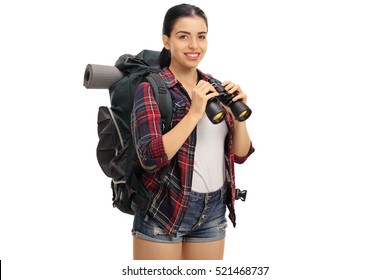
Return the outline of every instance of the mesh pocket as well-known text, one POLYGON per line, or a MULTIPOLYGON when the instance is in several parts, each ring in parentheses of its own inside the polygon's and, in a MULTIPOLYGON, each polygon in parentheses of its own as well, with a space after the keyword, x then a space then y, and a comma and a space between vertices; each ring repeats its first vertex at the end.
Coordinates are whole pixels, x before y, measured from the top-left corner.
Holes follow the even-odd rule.
POLYGON ((99 139, 97 147, 97 159, 100 166, 103 171, 108 177, 113 178, 113 175, 110 166, 112 163, 119 155, 124 153, 124 149, 123 140, 119 132, 118 127, 112 113, 108 107, 103 107, 103 106, 99 108, 98 115, 98 135, 99 139))

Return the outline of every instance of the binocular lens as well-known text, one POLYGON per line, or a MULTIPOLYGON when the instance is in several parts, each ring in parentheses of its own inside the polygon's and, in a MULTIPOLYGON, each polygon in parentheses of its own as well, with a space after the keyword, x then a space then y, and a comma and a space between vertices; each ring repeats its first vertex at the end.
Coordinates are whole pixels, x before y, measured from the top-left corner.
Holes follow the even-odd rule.
POLYGON ((223 108, 220 106, 219 106, 217 102, 212 102, 214 101, 210 100, 206 108, 206 113, 209 119, 213 124, 217 124, 224 120, 225 116, 225 112, 223 108))
POLYGON ((238 101, 231 104, 230 107, 234 116, 236 120, 241 121, 239 122, 244 121, 249 118, 252 112, 250 108, 243 102, 238 101))
POLYGON ((240 120, 246 120, 249 116, 250 114, 248 110, 244 110, 246 111, 241 112, 238 118, 240 120))
POLYGON ((225 113, 224 112, 220 112, 214 116, 213 119, 213 123, 218 124, 216 123, 220 123, 223 119, 224 121, 225 115, 225 113))

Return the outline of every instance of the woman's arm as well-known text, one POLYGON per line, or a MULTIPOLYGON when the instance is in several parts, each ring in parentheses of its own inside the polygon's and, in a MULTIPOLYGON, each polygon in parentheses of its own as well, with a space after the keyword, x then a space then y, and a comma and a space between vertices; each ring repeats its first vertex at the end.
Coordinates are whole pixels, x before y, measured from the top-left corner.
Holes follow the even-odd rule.
POLYGON ((163 139, 164 147, 169 160, 177 153, 177 152, 184 143, 205 113, 206 106, 209 99, 214 97, 218 95, 218 94, 212 85, 204 80, 200 80, 191 93, 191 107, 189 111, 185 117, 172 129, 170 131, 163 135, 163 139))
MULTIPOLYGON (((234 117, 229 107, 225 106, 226 108, 232 116, 234 121, 233 141, 234 151, 235 156, 240 157, 245 157, 249 154, 251 147, 251 142, 249 134, 246 125, 246 121, 240 122, 234 119, 234 117)), ((231 100, 234 101, 241 100, 242 102, 247 103, 247 96, 242 90, 239 85, 235 84, 230 81, 225 81, 220 85, 224 86, 226 91, 231 94, 236 93, 237 95, 231 100)))
POLYGON ((159 169, 168 164, 171 159, 177 152, 189 136, 201 118, 203 117, 208 99, 218 95, 213 87, 207 82, 201 80, 191 93, 192 98, 191 107, 187 114, 175 127, 162 136, 160 124, 161 116, 150 85, 147 83, 143 83, 138 86, 135 93, 134 106, 131 117, 131 129, 134 142, 141 165, 147 172, 155 172, 159 169), (213 93, 208 94, 211 90, 213 93))
POLYGON ((246 126, 246 122, 239 122, 235 120, 234 121, 233 144, 234 150, 234 154, 239 157, 245 157, 248 153, 251 147, 251 142, 248 131, 246 126))

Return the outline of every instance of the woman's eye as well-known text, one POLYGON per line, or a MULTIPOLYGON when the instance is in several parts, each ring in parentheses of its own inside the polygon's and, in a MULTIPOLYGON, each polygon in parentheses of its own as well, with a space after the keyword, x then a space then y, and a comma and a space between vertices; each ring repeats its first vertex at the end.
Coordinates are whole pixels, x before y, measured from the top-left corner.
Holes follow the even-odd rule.
POLYGON ((206 36, 205 35, 201 35, 200 37, 199 35, 199 39, 205 40, 206 38, 206 36))
POLYGON ((187 39, 189 37, 186 35, 182 35, 178 38, 183 39, 187 39))

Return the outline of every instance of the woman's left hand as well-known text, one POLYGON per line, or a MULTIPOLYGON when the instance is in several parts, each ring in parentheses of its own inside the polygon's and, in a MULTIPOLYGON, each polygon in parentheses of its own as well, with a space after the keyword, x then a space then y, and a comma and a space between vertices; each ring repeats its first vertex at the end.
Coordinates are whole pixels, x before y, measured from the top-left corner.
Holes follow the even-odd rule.
POLYGON ((230 81, 226 81, 221 84, 229 94, 236 93, 237 95, 231 100, 234 101, 234 102, 241 99, 244 103, 247 103, 247 96, 241 89, 239 85, 234 83, 230 81))

